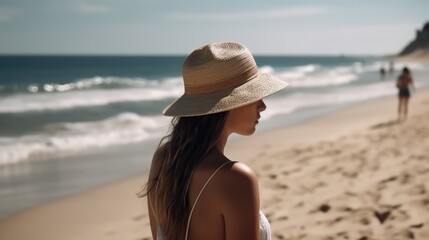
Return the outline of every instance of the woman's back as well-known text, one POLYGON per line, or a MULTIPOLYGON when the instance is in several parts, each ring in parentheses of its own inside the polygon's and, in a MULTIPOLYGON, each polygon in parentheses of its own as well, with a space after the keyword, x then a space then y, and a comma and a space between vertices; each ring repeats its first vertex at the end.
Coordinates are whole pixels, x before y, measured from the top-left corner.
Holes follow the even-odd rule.
POLYGON ((263 229, 265 237, 260 239, 269 239, 269 227, 268 222, 265 217, 259 213, 259 196, 256 176, 245 164, 232 162, 217 151, 212 151, 201 163, 196 169, 192 177, 188 193, 189 205, 192 210, 192 214, 189 223, 189 228, 188 239, 205 239, 209 240, 228 239, 257 239, 259 229, 263 229), (225 226, 231 226, 230 229, 225 229, 225 226))
POLYGON ((228 238, 237 239, 233 236, 239 236, 243 239, 252 239, 252 236, 257 236, 257 232, 259 228, 259 196, 257 180, 255 174, 245 164, 232 162, 217 151, 212 151, 210 155, 205 159, 197 169, 192 179, 188 194, 190 206, 195 203, 199 193, 208 179, 217 167, 221 166, 226 163, 209 182, 202 193, 194 209, 190 223, 189 235, 189 239, 224 239, 226 234, 228 238), (244 237, 242 228, 246 228, 246 233, 249 236, 244 237), (225 226, 233 226, 233 229, 225 229, 225 226))
POLYGON ((400 88, 408 88, 412 83, 412 79, 410 74, 408 70, 404 72, 398 77, 397 83, 397 87, 400 88))
POLYGON ((210 161, 203 161, 194 173, 191 182, 188 195, 189 201, 189 206, 194 206, 191 218, 189 224, 189 239, 223 239, 225 230, 224 227, 224 222, 222 212, 219 205, 221 201, 222 195, 220 192, 222 191, 222 180, 233 165, 234 164, 223 161, 216 160, 215 164, 210 161), (214 175, 213 175, 219 166, 224 166, 214 175), (211 176, 213 176, 210 181, 209 180, 211 176), (206 183, 207 184, 203 190, 203 188, 206 183), (226 163, 228 165, 222 165, 226 163))

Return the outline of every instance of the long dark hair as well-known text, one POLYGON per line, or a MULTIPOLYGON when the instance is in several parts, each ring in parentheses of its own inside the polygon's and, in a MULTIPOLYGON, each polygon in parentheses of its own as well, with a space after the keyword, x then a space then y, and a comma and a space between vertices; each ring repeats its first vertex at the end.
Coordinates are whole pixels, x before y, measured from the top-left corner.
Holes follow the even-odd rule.
POLYGON ((173 118, 170 129, 170 133, 161 140, 154 156, 153 161, 158 161, 155 165, 160 166, 158 171, 154 173, 147 183, 144 190, 140 194, 140 196, 147 196, 155 212, 159 224, 166 239, 183 239, 185 235, 187 219, 190 209, 187 195, 193 172, 198 165, 204 158, 210 150, 214 148, 218 142, 224 126, 227 115, 227 111, 213 114, 200 116, 173 118))

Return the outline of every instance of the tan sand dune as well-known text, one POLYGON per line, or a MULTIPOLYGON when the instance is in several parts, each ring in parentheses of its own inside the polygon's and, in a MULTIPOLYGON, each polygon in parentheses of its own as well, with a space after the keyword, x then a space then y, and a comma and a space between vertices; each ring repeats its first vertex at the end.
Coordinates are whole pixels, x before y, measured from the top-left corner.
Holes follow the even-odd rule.
POLYGON ((419 49, 421 50, 417 50, 409 54, 404 56, 396 57, 393 59, 397 62, 417 62, 427 64, 429 64, 429 49, 419 49))

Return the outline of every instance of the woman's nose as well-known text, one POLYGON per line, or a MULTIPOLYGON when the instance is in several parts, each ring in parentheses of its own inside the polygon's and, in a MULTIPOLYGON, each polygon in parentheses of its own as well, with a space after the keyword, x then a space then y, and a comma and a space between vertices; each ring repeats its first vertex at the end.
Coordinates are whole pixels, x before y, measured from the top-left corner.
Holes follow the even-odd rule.
POLYGON ((260 100, 258 106, 258 111, 261 112, 265 110, 266 110, 266 105, 263 100, 260 100))

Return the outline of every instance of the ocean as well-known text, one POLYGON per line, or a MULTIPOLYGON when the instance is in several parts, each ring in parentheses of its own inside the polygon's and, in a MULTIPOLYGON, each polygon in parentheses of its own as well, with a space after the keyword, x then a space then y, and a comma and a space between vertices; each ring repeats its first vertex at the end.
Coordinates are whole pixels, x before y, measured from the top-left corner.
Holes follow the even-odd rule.
MULTIPOLYGON (((0 219, 32 206, 146 171, 150 163, 151 152, 159 138, 167 132, 170 118, 161 116, 162 109, 183 93, 181 69, 185 56, 0 56, 0 219), (127 149, 127 158, 122 152, 127 149)), ((256 61, 262 72, 270 73, 290 83, 287 89, 266 99, 267 109, 262 115, 259 131, 265 131, 301 122, 367 100, 396 94, 394 83, 403 65, 395 63, 393 72, 388 70, 389 63, 385 58, 371 56, 255 56, 256 61), (381 67, 388 69, 383 78, 379 72, 381 67)), ((417 89, 429 86, 428 78, 429 66, 418 64, 408 64, 412 72, 417 89)))

